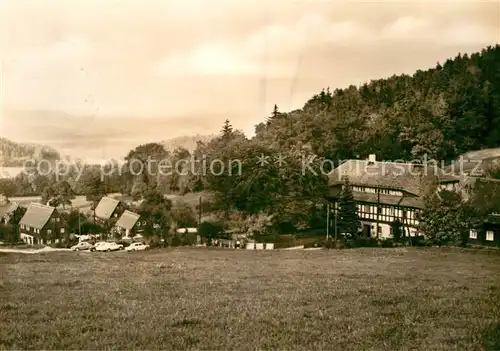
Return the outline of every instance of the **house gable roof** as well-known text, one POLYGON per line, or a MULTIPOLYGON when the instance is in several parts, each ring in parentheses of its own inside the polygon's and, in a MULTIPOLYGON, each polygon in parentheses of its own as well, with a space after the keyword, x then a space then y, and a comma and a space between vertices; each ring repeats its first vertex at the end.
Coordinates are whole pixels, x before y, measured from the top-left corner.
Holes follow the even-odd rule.
POLYGON ((55 208, 53 207, 35 203, 31 203, 28 208, 25 214, 21 219, 20 224, 28 226, 37 229, 42 229, 47 223, 54 212, 55 208))
POLYGON ((95 210, 95 216, 101 219, 106 220, 110 219, 119 204, 119 200, 108 197, 103 197, 100 201, 95 210))
POLYGON ((459 177, 447 174, 440 168, 431 164, 427 165, 417 165, 409 163, 381 162, 380 161, 370 162, 367 160, 348 160, 340 165, 329 174, 329 186, 340 184, 343 176, 348 176, 349 182, 353 185, 384 188, 404 191, 417 196, 422 195, 424 190, 423 186, 426 180, 435 179, 439 181, 459 181, 459 177))
POLYGON ((140 215, 130 211, 127 210, 123 212, 123 213, 120 217, 116 223, 116 226, 127 230, 131 230, 135 225, 139 219, 140 215))

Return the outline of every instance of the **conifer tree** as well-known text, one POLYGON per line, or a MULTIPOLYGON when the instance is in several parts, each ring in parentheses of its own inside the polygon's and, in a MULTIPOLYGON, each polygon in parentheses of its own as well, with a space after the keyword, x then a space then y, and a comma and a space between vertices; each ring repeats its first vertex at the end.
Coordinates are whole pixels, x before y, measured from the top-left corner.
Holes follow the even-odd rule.
POLYGON ((343 187, 339 198, 338 205, 337 220, 339 232, 349 237, 353 237, 357 236, 360 225, 359 218, 357 214, 357 208, 355 200, 352 191, 352 189, 347 176, 343 177, 343 187))
POLYGON ((224 123, 223 127, 221 131, 223 137, 226 136, 230 135, 233 131, 233 128, 228 119, 226 119, 224 123))
POLYGON ((273 110, 271 114, 267 119, 267 125, 271 124, 280 114, 278 106, 275 103, 273 110))

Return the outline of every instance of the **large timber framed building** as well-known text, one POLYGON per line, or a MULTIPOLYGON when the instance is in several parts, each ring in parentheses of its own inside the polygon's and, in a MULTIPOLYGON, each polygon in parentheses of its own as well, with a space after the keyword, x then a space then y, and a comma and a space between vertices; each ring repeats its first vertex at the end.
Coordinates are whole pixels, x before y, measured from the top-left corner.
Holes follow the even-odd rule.
POLYGON ((337 202, 344 183, 343 178, 347 175, 356 202, 361 225, 360 231, 367 237, 388 238, 392 237, 392 224, 399 221, 406 236, 414 236, 419 235, 417 214, 424 208, 423 196, 427 185, 435 181, 443 188, 454 190, 459 186, 460 180, 458 176, 447 174, 436 165, 424 165, 420 164, 377 161, 375 155, 370 155, 368 160, 348 160, 341 164, 329 174, 329 190, 327 198, 337 206, 337 202))

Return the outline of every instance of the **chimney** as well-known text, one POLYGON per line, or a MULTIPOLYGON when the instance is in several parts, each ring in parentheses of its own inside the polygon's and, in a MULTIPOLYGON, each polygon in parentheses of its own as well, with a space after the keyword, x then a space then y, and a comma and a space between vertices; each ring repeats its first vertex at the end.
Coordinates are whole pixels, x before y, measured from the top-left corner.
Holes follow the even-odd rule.
POLYGON ((376 160, 376 155, 374 154, 370 154, 368 158, 368 164, 371 165, 375 164, 376 160))

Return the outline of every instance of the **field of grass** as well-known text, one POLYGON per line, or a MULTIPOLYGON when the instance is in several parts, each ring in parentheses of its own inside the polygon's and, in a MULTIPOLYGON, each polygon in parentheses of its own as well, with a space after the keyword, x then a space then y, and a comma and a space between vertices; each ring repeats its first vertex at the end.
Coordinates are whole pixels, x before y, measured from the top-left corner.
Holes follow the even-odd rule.
POLYGON ((399 350, 500 349, 500 256, 497 252, 450 249, 374 249, 307 251, 260 251, 179 248, 137 253, 53 253, 30 255, 0 254, 0 349, 200 349, 211 350, 234 349, 272 349, 399 350))

